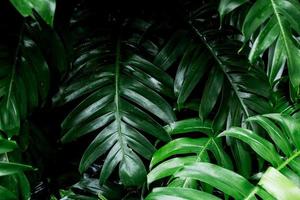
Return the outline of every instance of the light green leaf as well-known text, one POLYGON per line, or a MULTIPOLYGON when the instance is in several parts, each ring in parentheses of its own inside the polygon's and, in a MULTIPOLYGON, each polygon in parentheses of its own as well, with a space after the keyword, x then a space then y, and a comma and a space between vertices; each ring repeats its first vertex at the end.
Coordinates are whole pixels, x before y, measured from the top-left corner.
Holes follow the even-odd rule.
POLYGON ((264 174, 258 184, 271 194, 277 199, 284 200, 293 200, 300 199, 300 189, 295 185, 287 178, 279 172, 279 171, 272 167, 270 167, 264 174))
POLYGON ((147 196, 145 200, 220 200, 219 198, 212 195, 211 194, 196 190, 192 189, 185 188, 171 187, 163 187, 159 188, 156 188, 147 196))

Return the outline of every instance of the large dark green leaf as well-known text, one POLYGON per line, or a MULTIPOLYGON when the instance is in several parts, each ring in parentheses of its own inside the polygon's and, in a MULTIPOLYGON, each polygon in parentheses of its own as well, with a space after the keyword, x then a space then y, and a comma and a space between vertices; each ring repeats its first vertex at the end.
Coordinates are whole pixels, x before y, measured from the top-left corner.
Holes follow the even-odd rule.
POLYGON ((63 104, 84 96, 82 100, 65 119, 62 124, 63 133, 62 142, 69 142, 89 133, 97 132, 98 134, 85 151, 82 157, 79 168, 80 172, 84 172, 94 162, 101 156, 106 155, 100 176, 100 183, 104 184, 118 165, 119 168, 119 176, 123 184, 127 186, 134 186, 141 185, 146 179, 146 170, 143 162, 139 156, 149 160, 156 149, 144 135, 150 135, 163 141, 170 141, 170 136, 162 127, 161 123, 171 123, 175 120, 175 116, 171 107, 162 95, 173 97, 172 87, 173 81, 171 77, 158 66, 142 57, 138 55, 133 55, 128 45, 127 38, 119 36, 112 35, 103 41, 96 37, 96 38, 85 39, 84 45, 76 47, 81 54, 74 62, 74 67, 70 77, 66 81, 55 98, 56 102, 63 104))
MULTIPOLYGON (((207 27, 208 23, 198 23, 209 13, 214 12, 210 6, 203 6, 189 19, 190 33, 193 37, 188 41, 184 42, 189 44, 183 56, 179 57, 180 61, 177 71, 174 83, 174 92, 177 98, 177 104, 179 109, 181 108, 195 96, 200 96, 198 90, 204 88, 201 92, 199 111, 199 115, 201 119, 210 118, 210 115, 217 110, 227 113, 219 113, 219 115, 228 116, 228 111, 222 109, 235 100, 237 105, 236 111, 240 113, 240 119, 249 117, 255 114, 261 114, 270 112, 271 106, 267 100, 270 96, 271 92, 271 88, 267 77, 259 65, 251 65, 248 61, 246 51, 236 54, 243 44, 239 41, 234 39, 233 30, 229 29, 227 34, 226 30, 221 30, 216 27, 207 27), (222 106, 216 103, 222 101, 222 106)), ((178 44, 183 40, 177 39, 178 44)))
POLYGON ((18 134, 20 126, 20 120, 28 115, 32 110, 38 106, 40 102, 44 100, 48 93, 49 87, 49 69, 41 51, 34 41, 25 35, 25 30, 22 30, 16 48, 14 49, 10 46, 2 46, 0 57, 1 68, 0 81, 1 85, 0 94, 1 98, 0 103, 0 129, 6 133, 10 137, 16 134, 18 134))

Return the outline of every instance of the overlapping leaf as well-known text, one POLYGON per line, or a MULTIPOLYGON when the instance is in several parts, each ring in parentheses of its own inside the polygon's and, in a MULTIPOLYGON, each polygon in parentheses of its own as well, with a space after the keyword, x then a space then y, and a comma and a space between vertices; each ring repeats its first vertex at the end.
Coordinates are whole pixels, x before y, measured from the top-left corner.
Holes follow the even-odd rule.
POLYGON ((23 172, 24 171, 34 169, 30 166, 12 162, 9 162, 8 159, 7 153, 12 151, 17 148, 16 142, 0 138, 0 157, 1 155, 0 162, 0 176, 1 180, 0 187, 0 199, 3 200, 16 200, 20 199, 25 200, 29 198, 30 196, 30 189, 28 181, 23 172), (8 178, 14 178, 11 180, 3 180, 3 177, 8 178))
POLYGON ((109 177, 115 168, 119 165, 119 176, 123 184, 127 186, 134 186, 142 184, 146 178, 146 170, 140 156, 150 160, 155 148, 144 135, 152 136, 164 141, 168 141, 170 137, 160 124, 160 122, 169 123, 175 121, 175 116, 170 105, 160 94, 171 97, 174 95, 171 89, 173 80, 169 75, 160 68, 140 56, 131 54, 129 46, 130 42, 124 37, 111 34, 111 37, 103 38, 99 37, 85 38, 84 45, 76 47, 81 56, 75 59, 73 74, 61 89, 56 98, 57 102, 65 103, 84 96, 84 98, 70 114, 65 119, 62 124, 63 134, 62 142, 67 142, 92 132, 99 133, 87 148, 82 157, 79 169, 83 172, 102 155, 107 154, 104 161, 100 177, 100 183, 103 184, 109 177))
MULTIPOLYGON (((299 129, 299 119, 295 119, 291 117, 278 114, 268 114, 266 115, 252 117, 247 120, 258 123, 261 127, 265 129, 271 139, 272 139, 273 143, 272 143, 265 139, 261 136, 256 133, 246 129, 240 128, 232 128, 224 132, 220 135, 224 135, 236 138, 244 142, 250 146, 257 154, 265 160, 269 162, 274 168, 281 171, 283 175, 279 175, 278 172, 271 169, 266 172, 267 173, 265 177, 263 176, 261 184, 265 184, 266 189, 276 196, 273 197, 278 197, 282 191, 278 191, 278 193, 274 193, 274 191, 270 189, 270 184, 276 184, 274 185, 281 184, 281 180, 283 185, 290 179, 294 184, 299 186, 299 157, 300 153, 299 148, 299 138, 297 133, 299 129), (274 173, 274 179, 269 183, 265 182, 270 179, 270 173, 274 173), (279 181, 278 183, 274 183, 272 181, 279 181), (277 175, 279 180, 275 180, 277 175), (278 177, 283 177, 283 180, 282 180, 278 177)), ((289 196, 283 198, 289 199, 289 196)), ((295 193, 295 195, 299 195, 299 193, 295 193)), ((288 182, 286 184, 291 186, 288 182)))
POLYGON ((53 26, 54 17, 55 13, 56 5, 56 0, 10 0, 10 1, 15 7, 19 12, 19 13, 25 17, 30 16, 34 17, 33 13, 33 9, 34 10, 42 17, 45 22, 51 26, 53 26))
POLYGON ((0 75, 0 84, 1 82, 0 91, 0 129, 6 133, 7 133, 10 138, 13 135, 18 134, 20 126, 20 120, 24 117, 40 104, 41 101, 47 96, 49 88, 49 69, 41 51, 37 45, 33 40, 26 36, 26 31, 24 27, 20 34, 15 48, 5 42, 1 44, 0 61, 1 68, 0 75))
MULTIPOLYGON (((188 43, 188 45, 180 45, 180 47, 186 49, 183 56, 178 55, 180 62, 177 71, 174 84, 174 91, 177 98, 177 103, 179 108, 184 107, 185 103, 189 102, 189 97, 194 97, 193 92, 201 86, 203 90, 200 100, 199 115, 201 119, 206 119, 210 113, 215 112, 219 110, 219 116, 224 115, 228 115, 228 108, 237 107, 235 111, 229 111, 232 113, 236 112, 240 113, 240 124, 242 117, 246 118, 256 114, 261 114, 270 112, 271 107, 268 102, 271 92, 271 88, 267 78, 262 69, 262 66, 252 65, 248 62, 246 52, 237 53, 239 48, 241 48, 242 43, 234 38, 234 29, 222 30, 215 26, 208 26, 204 23, 198 22, 204 19, 208 20, 209 14, 213 13, 215 8, 209 5, 201 7, 189 21, 190 26, 189 33, 185 33, 182 37, 186 37, 185 35, 189 34, 193 36, 190 41, 184 41, 179 39, 170 41, 169 43, 188 43), (234 100, 235 106, 230 105, 234 100), (220 105, 216 103, 221 101, 220 105)), ((175 44, 167 44, 170 46, 175 46, 175 44)), ((173 57, 171 55, 165 57, 173 57)), ((221 123, 220 118, 218 123, 221 123)))
MULTIPOLYGON (((300 33, 298 19, 300 15, 300 5, 298 1, 292 0, 256 0, 248 11, 243 24, 242 30, 246 43, 253 35, 253 43, 249 57, 250 63, 255 63, 264 52, 270 47, 269 56, 268 73, 271 83, 281 77, 283 68, 283 67, 287 61, 289 77, 293 87, 297 92, 300 82, 300 71, 298 66, 300 62, 298 58, 300 54, 298 42, 296 38, 300 33)), ((242 4, 235 1, 229 1, 228 5, 222 4, 222 10, 229 11, 233 10, 231 4, 238 6, 242 4)))
MULTIPOLYGON (((215 26, 207 26, 208 22, 206 24, 201 22, 209 19, 209 15, 214 12, 215 7, 208 5, 198 9, 195 15, 190 18, 189 25, 190 29, 186 31, 193 36, 186 48, 183 56, 178 56, 180 60, 175 79, 174 86, 174 91, 177 98, 177 102, 179 109, 191 106, 193 110, 197 110, 201 119, 206 119, 208 118, 213 120, 213 127, 216 132, 223 129, 225 126, 241 125, 244 119, 256 114, 262 114, 271 112, 271 106, 268 100, 271 94, 271 88, 268 79, 263 70, 261 65, 252 65, 248 62, 247 55, 247 51, 236 54, 243 44, 235 38, 234 30, 229 28, 222 30, 215 26), (201 98, 193 104, 190 102, 195 99, 201 98)), ((250 174, 251 157, 245 149, 243 145, 235 141, 230 141, 234 156, 239 166, 239 172, 248 177, 250 174)), ((180 43, 182 41, 178 39, 177 41, 173 40, 171 41, 180 43)))
MULTIPOLYGON (((180 197, 181 196, 186 198, 189 193, 194 191, 192 190, 187 190, 184 188, 191 188, 198 189, 198 184, 195 178, 191 177, 180 177, 172 180, 172 176, 183 169, 187 166, 202 162, 210 162, 211 160, 209 153, 213 154, 213 159, 217 160, 218 164, 232 170, 232 163, 226 152, 222 149, 220 141, 213 136, 212 126, 211 122, 204 122, 199 119, 186 119, 186 120, 175 122, 165 127, 171 135, 189 133, 198 134, 199 136, 195 138, 182 137, 171 141, 156 151, 152 157, 150 167, 153 168, 148 175, 148 182, 149 184, 153 182, 167 177, 171 177, 167 187, 178 187, 184 191, 173 194, 168 194, 170 198, 172 195, 180 197), (208 135, 203 137, 201 133, 208 135)), ((148 197, 149 199, 162 197, 172 189, 162 189, 156 190, 148 197)), ((200 191, 199 195, 205 197, 206 193, 202 194, 200 191)))

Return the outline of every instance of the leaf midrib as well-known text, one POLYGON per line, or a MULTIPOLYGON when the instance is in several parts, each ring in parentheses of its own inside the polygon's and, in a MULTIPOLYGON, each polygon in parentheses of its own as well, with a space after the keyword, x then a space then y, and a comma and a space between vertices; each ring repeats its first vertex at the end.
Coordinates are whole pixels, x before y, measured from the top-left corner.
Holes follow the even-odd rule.
POLYGON ((15 51, 13 64, 12 69, 12 70, 9 83, 8 91, 7 95, 6 104, 5 104, 8 109, 9 101, 9 100, 11 97, 13 86, 14 81, 16 72, 16 68, 18 61, 18 57, 20 49, 21 43, 22 43, 24 27, 24 23, 23 23, 21 28, 18 40, 17 46, 15 51))
POLYGON ((226 67, 214 52, 212 47, 210 46, 205 38, 202 33, 195 28, 191 22, 190 24, 192 28, 196 33, 204 44, 205 44, 206 48, 210 51, 211 54, 217 62, 222 71, 225 75, 225 76, 230 84, 234 92, 237 97, 240 104, 241 105, 244 112, 247 117, 250 117, 250 115, 247 109, 247 106, 246 106, 241 98, 238 93, 238 89, 232 81, 228 74, 226 73, 225 68, 226 67))
MULTIPOLYGON (((299 156, 300 156, 300 150, 298 151, 297 151, 292 155, 289 157, 276 168, 279 171, 283 169, 285 167, 293 160, 299 156)), ((248 196, 244 198, 244 200, 248 200, 253 197, 254 197, 254 195, 258 192, 259 188, 259 187, 260 186, 256 185, 248 196)))
POLYGON ((285 29, 284 28, 283 23, 280 17, 280 15, 277 9, 276 2, 275 4, 274 0, 270 0, 272 7, 278 23, 280 29, 280 33, 283 39, 287 56, 290 60, 291 56, 292 58, 288 43, 285 29))
POLYGON ((121 42, 120 37, 117 42, 116 49, 115 68, 115 96, 114 100, 115 106, 115 117, 117 124, 117 131, 119 139, 120 144, 120 148, 122 152, 122 157, 124 160, 125 152, 125 146, 122 133, 121 126, 122 120, 121 122, 120 107, 120 99, 119 101, 120 95, 120 55, 121 42))
MULTIPOLYGON (((200 162, 202 157, 202 156, 211 143, 212 142, 214 142, 214 138, 212 137, 209 138, 209 139, 205 144, 201 150, 198 154, 196 158, 196 161, 194 162, 200 162)), ((183 188, 185 188, 187 183, 191 180, 193 179, 189 178, 186 178, 184 181, 183 188)))

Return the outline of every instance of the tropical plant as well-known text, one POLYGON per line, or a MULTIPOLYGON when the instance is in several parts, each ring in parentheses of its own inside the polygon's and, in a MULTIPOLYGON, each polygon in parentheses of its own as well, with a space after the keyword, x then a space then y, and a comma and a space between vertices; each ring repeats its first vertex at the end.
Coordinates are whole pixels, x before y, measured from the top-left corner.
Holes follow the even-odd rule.
POLYGON ((0 2, 0 112, 0 200, 19 199, 86 200, 130 200, 143 199, 147 200, 254 199, 266 199, 293 200, 300 199, 300 141, 298 135, 300 128, 299 108, 300 60, 299 32, 300 3, 296 0, 202 0, 149 1, 137 2, 134 7, 127 2, 110 1, 103 4, 93 0, 58 1, 52 0, 12 0, 0 2))
POLYGON ((16 142, 9 140, 7 140, 2 137, 0 139, 1 148, 0 146, 0 154, 1 158, 0 165, 0 178, 1 182, 0 189, 0 193, 1 199, 14 200, 22 199, 26 199, 30 198, 30 187, 29 182, 23 172, 23 171, 28 170, 34 169, 30 166, 17 163, 10 161, 18 158, 15 156, 10 157, 8 153, 11 152, 17 148, 16 142))

